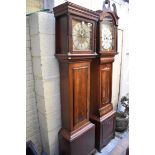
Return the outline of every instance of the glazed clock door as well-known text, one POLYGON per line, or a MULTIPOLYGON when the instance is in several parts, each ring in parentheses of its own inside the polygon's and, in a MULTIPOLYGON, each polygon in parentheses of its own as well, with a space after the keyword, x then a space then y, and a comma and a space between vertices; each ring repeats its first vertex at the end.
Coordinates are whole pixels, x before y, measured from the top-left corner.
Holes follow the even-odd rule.
POLYGON ((111 91, 112 87, 112 64, 108 63, 110 64, 105 64, 101 65, 100 74, 101 87, 100 85, 101 89, 100 87, 101 91, 101 106, 104 106, 106 104, 111 103, 111 96, 112 92, 111 94, 112 90, 111 91))
POLYGON ((75 17, 71 19, 71 23, 72 29, 71 35, 72 49, 73 53, 91 53, 95 52, 93 51, 94 39, 94 32, 93 34, 94 28, 94 24, 93 22, 88 20, 84 20, 83 18, 75 18, 75 17))
POLYGON ((73 111, 73 115, 72 128, 75 129, 79 127, 85 123, 88 122, 89 116, 89 100, 90 96, 89 94, 90 74, 90 62, 83 62, 79 63, 74 63, 70 65, 69 73, 70 75, 70 85, 71 95, 69 96, 73 97, 71 99, 71 103, 73 111))
POLYGON ((72 31, 73 45, 73 49, 74 51, 79 50, 87 51, 91 50, 91 37, 92 29, 92 25, 91 23, 87 23, 83 21, 79 21, 74 19, 72 21, 72 31))
POLYGON ((107 16, 107 18, 106 16, 100 24, 100 51, 107 52, 115 52, 113 51, 117 48, 115 47, 116 41, 116 27, 113 22, 113 20, 111 16, 107 16))
POLYGON ((113 47, 114 43, 114 38, 113 25, 114 24, 110 23, 103 21, 102 26, 102 50, 108 50, 106 51, 112 50, 114 46, 113 47))

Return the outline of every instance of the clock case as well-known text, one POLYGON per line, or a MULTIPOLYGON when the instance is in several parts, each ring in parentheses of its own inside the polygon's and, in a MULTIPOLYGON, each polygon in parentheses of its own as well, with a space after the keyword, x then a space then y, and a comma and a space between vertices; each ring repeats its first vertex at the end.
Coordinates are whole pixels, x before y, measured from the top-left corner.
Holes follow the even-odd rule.
POLYGON ((62 127, 59 132, 59 153, 62 155, 90 155, 95 153, 95 125, 89 121, 90 96, 90 66, 92 59, 96 57, 96 33, 98 17, 98 13, 94 11, 85 8, 74 4, 70 2, 66 2, 58 6, 53 9, 54 11, 56 26, 56 51, 55 55, 59 61, 60 77, 60 82, 61 104, 61 113, 62 127), (92 37, 93 35, 92 42, 92 50, 88 51, 73 51, 72 34, 72 19, 77 19, 81 21, 85 21, 93 24, 92 37))
POLYGON ((97 40, 97 51, 99 55, 100 53, 100 57, 114 57, 117 53, 118 55, 117 50, 117 34, 118 20, 119 18, 117 14, 116 5, 114 3, 112 4, 113 10, 113 12, 110 7, 110 2, 109 0, 105 0, 103 4, 103 9, 95 12, 99 13, 99 19, 98 24, 97 35, 98 33, 97 40), (114 27, 113 26, 114 34, 114 45, 113 49, 108 51, 106 50, 102 50, 102 42, 101 38, 102 34, 102 26, 101 26, 103 21, 108 19, 111 19, 114 27), (108 4, 108 8, 105 7, 105 4, 108 4))
POLYGON ((89 58, 94 58, 94 55, 98 55, 96 53, 96 32, 98 17, 98 13, 94 11, 87 9, 78 5, 74 4, 70 2, 66 2, 62 4, 54 8, 53 7, 55 17, 56 19, 56 57, 59 59, 68 59, 68 57, 71 57, 73 59, 84 58, 84 59, 88 57, 89 58), (92 39, 91 45, 92 49, 87 51, 77 50, 73 50, 72 31, 72 19, 78 20, 81 21, 90 22, 92 25, 92 39))
POLYGON ((95 144, 98 151, 102 151, 101 150, 104 146, 108 144, 108 143, 115 135, 115 112, 113 109, 112 100, 111 102, 112 94, 112 68, 114 60, 114 58, 117 53, 117 34, 118 18, 115 4, 111 5, 113 6, 113 11, 111 10, 110 5, 110 1, 106 0, 104 4, 103 5, 103 10, 100 10, 96 12, 99 13, 99 18, 97 32, 97 50, 98 56, 94 59, 93 60, 91 64, 91 78, 90 83, 91 83, 90 87, 91 91, 90 106, 90 118, 91 122, 95 124, 95 144), (101 46, 101 33, 102 35, 101 24, 102 22, 107 16, 111 17, 115 28, 114 35, 114 46, 113 50, 107 51, 103 51, 101 46), (106 2, 108 4, 108 8, 105 7, 106 2))

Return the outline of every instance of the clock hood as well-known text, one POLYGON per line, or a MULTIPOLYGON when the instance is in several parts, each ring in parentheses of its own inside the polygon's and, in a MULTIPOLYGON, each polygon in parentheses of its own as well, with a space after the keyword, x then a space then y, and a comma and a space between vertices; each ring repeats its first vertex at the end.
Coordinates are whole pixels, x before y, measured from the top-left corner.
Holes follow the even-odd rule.
POLYGON ((112 17, 115 25, 118 26, 118 22, 119 16, 118 18, 116 6, 113 2, 112 6, 113 8, 111 11, 110 2, 109 0, 105 0, 103 3, 103 5, 102 10, 98 10, 95 12, 99 13, 99 20, 103 20, 105 17, 110 16, 112 17), (105 6, 105 4, 108 4, 108 7, 105 6))

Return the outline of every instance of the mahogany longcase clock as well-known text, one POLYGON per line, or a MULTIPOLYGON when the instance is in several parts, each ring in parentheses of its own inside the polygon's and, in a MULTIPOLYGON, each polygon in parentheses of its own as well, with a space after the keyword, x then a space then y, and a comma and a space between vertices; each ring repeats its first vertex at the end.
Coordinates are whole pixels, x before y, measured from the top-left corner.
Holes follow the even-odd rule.
POLYGON ((58 6, 53 9, 56 21, 56 53, 55 55, 59 61, 60 73, 60 79, 61 101, 61 109, 62 127, 59 133, 59 147, 60 154, 65 155, 89 155, 95 153, 95 126, 89 120, 90 93, 90 63, 92 59, 96 57, 96 31, 99 14, 96 12, 74 4, 69 2, 66 2, 58 6))
POLYGON ((115 133, 115 111, 113 111, 113 107, 111 102, 112 92, 112 66, 114 59, 114 57, 117 53, 117 25, 118 17, 116 11, 116 7, 113 3, 113 11, 111 11, 110 5, 110 1, 106 0, 103 5, 103 10, 96 11, 99 13, 99 19, 97 33, 97 52, 99 56, 92 61, 91 66, 91 93, 90 114, 90 119, 95 125, 95 139, 96 147, 99 151, 114 137, 115 133), (109 5, 107 6, 109 7, 105 7, 105 4, 109 5))

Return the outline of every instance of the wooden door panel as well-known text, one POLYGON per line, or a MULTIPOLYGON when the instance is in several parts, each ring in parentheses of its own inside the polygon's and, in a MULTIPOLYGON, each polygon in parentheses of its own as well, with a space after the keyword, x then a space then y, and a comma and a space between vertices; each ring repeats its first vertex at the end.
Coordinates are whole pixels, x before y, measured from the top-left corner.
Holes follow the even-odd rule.
POLYGON ((101 84, 101 104, 106 104, 111 102, 111 79, 112 81, 111 76, 112 78, 111 72, 112 74, 111 70, 112 72, 111 64, 105 64, 101 66, 100 74, 101 84))
POLYGON ((103 145, 107 143, 107 140, 108 142, 111 138, 112 137, 114 136, 115 126, 115 115, 113 115, 111 116, 104 121, 103 121, 101 129, 101 133, 102 131, 101 135, 102 139, 101 137, 102 143, 103 145))
POLYGON ((102 139, 104 139, 110 135, 113 134, 114 124, 113 118, 108 118, 110 119, 105 120, 102 125, 102 139))
POLYGON ((77 64, 73 64, 72 69, 72 89, 73 101, 73 128, 76 128, 80 126, 80 125, 88 120, 88 116, 89 92, 89 63, 75 63, 77 64))

